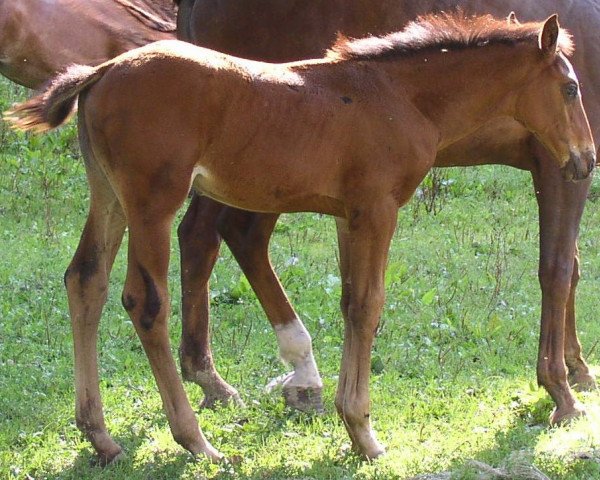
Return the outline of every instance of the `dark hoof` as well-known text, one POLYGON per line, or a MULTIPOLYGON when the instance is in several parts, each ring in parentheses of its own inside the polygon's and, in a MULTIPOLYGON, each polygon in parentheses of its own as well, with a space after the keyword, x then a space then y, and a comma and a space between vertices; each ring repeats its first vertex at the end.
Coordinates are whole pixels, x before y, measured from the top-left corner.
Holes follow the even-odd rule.
POLYGON ((549 422, 551 426, 562 426, 566 425, 572 421, 572 420, 586 416, 586 411, 582 404, 577 403, 569 409, 560 410, 555 408, 550 417, 549 422))
POLYGON ((569 383, 572 388, 576 391, 580 392, 584 392, 593 391, 597 389, 597 385, 594 376, 587 373, 583 374, 577 375, 569 375, 569 383))
POLYGON ((291 407, 303 412, 323 414, 324 410, 322 398, 322 387, 311 387, 289 386, 284 385, 282 393, 287 406, 291 407))

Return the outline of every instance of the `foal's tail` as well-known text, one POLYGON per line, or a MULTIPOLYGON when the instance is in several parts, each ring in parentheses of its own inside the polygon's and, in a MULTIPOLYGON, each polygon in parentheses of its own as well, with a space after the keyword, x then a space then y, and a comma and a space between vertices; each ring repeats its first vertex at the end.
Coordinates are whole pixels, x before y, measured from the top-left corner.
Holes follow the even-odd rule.
POLYGON ((25 131, 44 132, 55 128, 66 122, 73 112, 78 95, 84 90, 98 81, 113 64, 112 60, 95 67, 80 65, 72 65, 64 72, 53 79, 42 93, 20 104, 14 105, 12 109, 4 113, 4 118, 16 129, 25 131))

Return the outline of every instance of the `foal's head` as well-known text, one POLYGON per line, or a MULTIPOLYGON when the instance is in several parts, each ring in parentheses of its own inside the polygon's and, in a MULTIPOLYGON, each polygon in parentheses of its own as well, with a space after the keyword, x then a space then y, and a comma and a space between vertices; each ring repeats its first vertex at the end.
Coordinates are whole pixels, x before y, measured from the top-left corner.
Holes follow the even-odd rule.
POLYGON ((517 99, 516 110, 516 119, 529 129, 558 161, 566 180, 580 180, 586 178, 595 166, 596 156, 594 144, 587 118, 583 108, 578 80, 569 61, 566 56, 572 48, 570 41, 560 29, 556 15, 547 18, 539 35, 539 52, 540 68, 536 70, 535 76, 526 82, 517 99))

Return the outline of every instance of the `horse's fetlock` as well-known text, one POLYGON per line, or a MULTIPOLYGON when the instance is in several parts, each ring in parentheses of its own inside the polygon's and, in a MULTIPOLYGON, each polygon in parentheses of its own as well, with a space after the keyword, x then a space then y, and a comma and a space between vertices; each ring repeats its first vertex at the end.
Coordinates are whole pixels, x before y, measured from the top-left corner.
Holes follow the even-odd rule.
MULTIPOLYGON (((354 426, 364 424, 366 421, 368 424, 370 416, 369 409, 363 405, 357 402, 348 402, 347 400, 341 408, 341 415, 345 422, 350 425, 354 426)), ((340 408, 338 408, 338 412, 340 412, 340 408)))
POLYGON ((179 445, 188 450, 192 451, 194 446, 198 443, 198 438, 199 434, 197 425, 195 419, 192 423, 193 425, 188 424, 178 428, 172 428, 172 434, 174 439, 179 445))
POLYGON ((548 389, 557 386, 567 385, 567 367, 561 362, 555 362, 553 363, 549 363, 538 368, 537 373, 537 380, 539 385, 548 389))
POLYGON ((215 370, 212 358, 204 356, 192 355, 185 354, 183 349, 180 348, 179 353, 181 373, 183 378, 187 381, 197 382, 199 378, 212 374, 215 370))
POLYGON ((295 318, 290 322, 283 325, 278 325, 274 327, 277 335, 281 359, 294 365, 305 360, 308 356, 312 356, 312 340, 309 333, 299 319, 295 318))

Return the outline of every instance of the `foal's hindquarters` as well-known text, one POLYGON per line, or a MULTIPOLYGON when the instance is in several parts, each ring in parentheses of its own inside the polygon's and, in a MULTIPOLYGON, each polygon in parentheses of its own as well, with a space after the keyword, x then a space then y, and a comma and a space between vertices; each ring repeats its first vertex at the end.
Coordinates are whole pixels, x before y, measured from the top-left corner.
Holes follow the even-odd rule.
POLYGON ((175 171, 148 178, 148 171, 125 168, 126 176, 121 176, 112 169, 120 155, 107 158, 98 146, 90 147, 90 130, 86 121, 87 108, 82 106, 79 112, 79 138, 84 158, 90 190, 90 210, 78 248, 65 276, 74 336, 76 402, 76 418, 78 427, 84 432, 98 453, 101 464, 109 463, 120 454, 121 449, 108 434, 104 422, 98 382, 96 342, 98 325, 103 304, 106 299, 109 275, 126 227, 129 231, 128 268, 122 302, 130 316, 150 362, 174 438, 193 454, 203 453, 213 460, 222 458, 206 439, 200 430, 178 375, 168 339, 167 322, 169 311, 169 300, 166 286, 170 247, 170 227, 175 212, 186 197, 190 183, 189 179, 171 184, 168 179, 175 171), (164 181, 169 190, 156 189, 155 181, 164 181))

